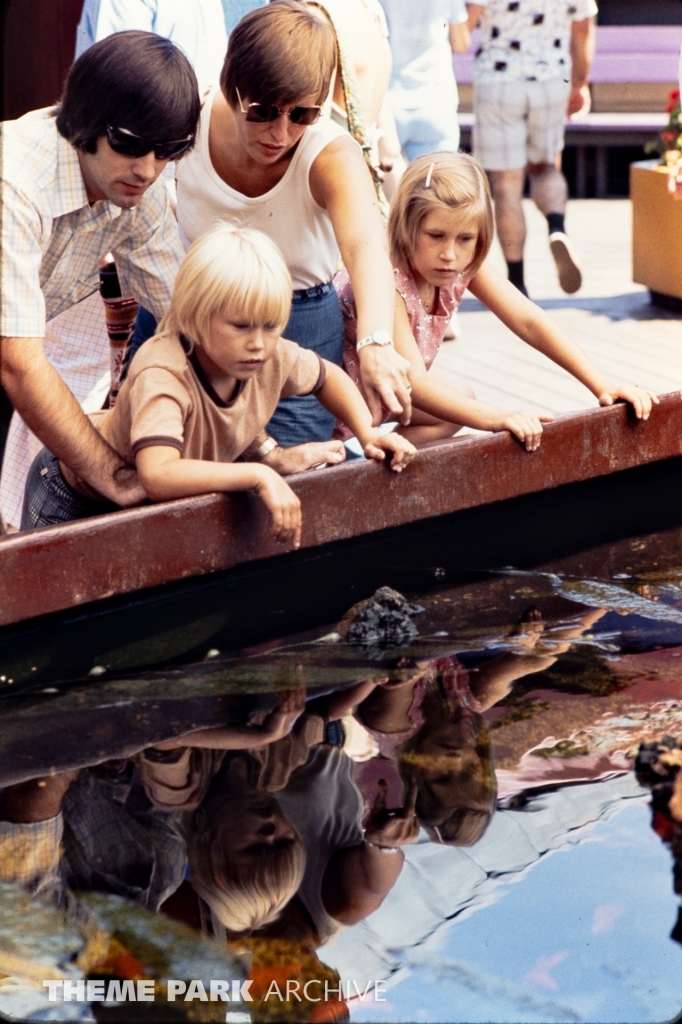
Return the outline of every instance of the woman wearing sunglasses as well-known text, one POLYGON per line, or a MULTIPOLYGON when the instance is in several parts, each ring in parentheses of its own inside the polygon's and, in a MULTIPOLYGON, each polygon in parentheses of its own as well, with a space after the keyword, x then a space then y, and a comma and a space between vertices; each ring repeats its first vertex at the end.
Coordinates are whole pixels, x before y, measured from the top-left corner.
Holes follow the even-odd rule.
MULTIPOLYGON (((294 283, 292 316, 283 334, 340 366, 343 346, 343 326, 339 303, 331 281, 342 257, 356 291, 359 337, 367 340, 361 351, 361 373, 372 412, 378 422, 381 400, 406 423, 410 414, 408 364, 393 348, 394 282, 376 196, 360 147, 339 127, 321 116, 337 58, 332 30, 322 14, 297 0, 278 0, 245 16, 231 35, 219 87, 205 97, 196 147, 177 167, 178 217, 183 243, 189 244, 220 220, 263 231, 280 246, 294 283)), ((269 463, 285 473, 317 463, 343 461, 342 445, 329 441, 333 428, 332 417, 315 402, 306 397, 282 400, 268 427, 268 434, 283 448, 318 441, 294 462, 266 439, 262 447, 269 463)))

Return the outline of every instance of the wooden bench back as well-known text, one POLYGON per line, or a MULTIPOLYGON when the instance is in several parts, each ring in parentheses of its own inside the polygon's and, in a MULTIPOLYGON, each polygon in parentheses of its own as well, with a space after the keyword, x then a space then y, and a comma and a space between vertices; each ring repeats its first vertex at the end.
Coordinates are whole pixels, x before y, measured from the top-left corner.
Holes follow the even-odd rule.
MULTIPOLYGON (((680 47, 682 43, 682 25, 638 26, 598 26, 595 57, 590 78, 592 83, 593 107, 594 112, 643 112, 664 110, 670 90, 676 87, 680 47)), ((466 54, 453 54, 453 65, 460 92, 460 110, 471 110, 471 86, 474 55, 478 46, 479 33, 477 29, 473 34, 472 47, 466 54)))

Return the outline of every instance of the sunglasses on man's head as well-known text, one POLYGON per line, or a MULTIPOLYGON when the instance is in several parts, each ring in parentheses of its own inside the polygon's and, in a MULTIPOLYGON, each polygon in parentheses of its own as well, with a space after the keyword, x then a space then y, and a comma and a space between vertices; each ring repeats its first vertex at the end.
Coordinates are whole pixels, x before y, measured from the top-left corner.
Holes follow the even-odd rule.
POLYGON ((109 146, 116 152, 129 157, 140 158, 153 151, 157 160, 166 161, 177 159, 190 148, 194 141, 193 133, 179 140, 156 142, 135 134, 126 129, 107 126, 106 132, 109 146))
POLYGON ((245 110, 241 96, 237 88, 237 95, 241 111, 245 116, 246 121, 254 123, 268 123, 276 120, 283 115, 288 116, 292 123, 299 126, 311 126, 319 120, 322 112, 322 107, 318 105, 310 106, 296 106, 288 111, 281 109, 278 105, 253 102, 248 104, 245 110))

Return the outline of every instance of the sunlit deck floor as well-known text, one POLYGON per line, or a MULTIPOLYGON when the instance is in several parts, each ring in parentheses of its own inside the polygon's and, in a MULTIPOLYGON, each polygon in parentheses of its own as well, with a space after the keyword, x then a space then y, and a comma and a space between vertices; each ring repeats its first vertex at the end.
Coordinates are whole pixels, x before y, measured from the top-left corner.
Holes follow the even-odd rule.
MULTIPOLYGON (((530 201, 525 201, 528 230, 526 253, 526 281, 531 297, 565 329, 613 379, 647 386, 661 394, 682 388, 682 317, 651 306, 647 290, 631 281, 631 207, 628 200, 587 200, 570 202, 566 226, 580 256, 583 269, 583 287, 576 295, 568 296, 561 291, 547 242, 547 223, 530 201)), ((465 378, 481 400, 509 409, 530 407, 555 414, 594 407, 594 398, 581 384, 514 336, 494 316, 467 292, 459 315, 461 337, 443 345, 431 372, 446 382, 454 375, 465 378)), ((497 240, 489 259, 497 269, 506 270, 497 240)))

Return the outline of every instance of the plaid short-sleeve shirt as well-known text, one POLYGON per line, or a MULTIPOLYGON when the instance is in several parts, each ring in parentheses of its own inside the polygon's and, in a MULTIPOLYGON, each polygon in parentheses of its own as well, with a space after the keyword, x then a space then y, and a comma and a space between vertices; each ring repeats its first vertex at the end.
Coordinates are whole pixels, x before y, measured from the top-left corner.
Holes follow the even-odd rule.
POLYGON ((570 78, 570 36, 572 22, 594 17, 597 12, 596 0, 476 0, 485 7, 481 17, 481 43, 474 62, 473 75, 475 81, 482 83, 531 80, 544 81, 559 77, 570 78))
POLYGON ((150 186, 136 206, 125 211, 108 201, 88 202, 77 152, 58 132, 50 109, 41 109, 0 125, 2 153, 2 235, 0 337, 44 337, 46 323, 98 289, 98 259, 108 252, 114 254, 124 294, 131 294, 158 318, 165 313, 183 253, 165 185, 160 179, 150 186))

